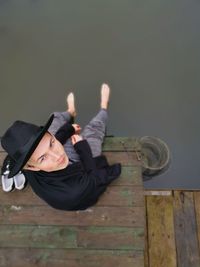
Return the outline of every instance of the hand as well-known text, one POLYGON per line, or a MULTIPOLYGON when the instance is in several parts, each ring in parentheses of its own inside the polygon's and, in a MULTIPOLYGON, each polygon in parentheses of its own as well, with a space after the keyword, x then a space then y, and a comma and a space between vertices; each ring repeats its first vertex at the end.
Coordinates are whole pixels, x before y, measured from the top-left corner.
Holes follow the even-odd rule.
POLYGON ((83 136, 75 134, 71 136, 71 140, 73 145, 74 145, 78 142, 84 139, 81 137, 83 136))
POLYGON ((80 125, 76 124, 72 124, 72 126, 73 126, 75 130, 75 134, 80 134, 81 130, 81 129, 80 125))

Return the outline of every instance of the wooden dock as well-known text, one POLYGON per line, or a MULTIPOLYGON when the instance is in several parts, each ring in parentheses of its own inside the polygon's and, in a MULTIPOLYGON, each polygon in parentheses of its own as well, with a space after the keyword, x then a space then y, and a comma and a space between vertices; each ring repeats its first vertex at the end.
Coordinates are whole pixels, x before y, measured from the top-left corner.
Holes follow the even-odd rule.
POLYGON ((146 223, 147 227, 146 234, 145 265, 145 267, 200 267, 200 192, 196 191, 195 192, 189 191, 146 191, 146 223))
MULTIPOLYGON (((22 191, 7 193, 0 191, 0 267, 31 267, 35 266, 42 267, 123 267, 200 267, 200 191, 143 191, 141 168, 136 152, 140 149, 135 138, 106 138, 104 146, 104 153, 108 158, 110 163, 121 162, 123 167, 121 177, 111 184, 95 206, 84 211, 68 212, 56 210, 48 206, 33 193, 30 187, 22 191)), ((6 153, 0 148, 0 165, 6 153)))
MULTIPOLYGON (((144 198, 140 163, 137 158, 138 144, 134 138, 106 138, 104 146, 104 154, 107 156, 110 163, 121 162, 123 167, 121 177, 111 184, 95 206, 83 211, 68 212, 56 210, 48 206, 33 193, 30 186, 23 191, 15 191, 10 193, 0 192, 0 266, 3 267, 72 267, 120 267, 124 266, 129 267, 144 267, 144 261, 145 203, 144 198)), ((5 154, 1 148, 0 155, 0 162, 2 163, 5 154)))

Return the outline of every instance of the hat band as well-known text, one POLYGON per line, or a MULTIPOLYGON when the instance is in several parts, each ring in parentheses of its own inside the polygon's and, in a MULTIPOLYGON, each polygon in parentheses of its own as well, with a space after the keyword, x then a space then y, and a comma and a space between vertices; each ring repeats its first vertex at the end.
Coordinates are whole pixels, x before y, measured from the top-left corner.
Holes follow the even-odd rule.
POLYGON ((36 139, 36 137, 34 136, 32 136, 25 145, 18 150, 13 154, 13 159, 16 161, 23 157, 25 158, 25 157, 29 152, 33 144, 36 139))

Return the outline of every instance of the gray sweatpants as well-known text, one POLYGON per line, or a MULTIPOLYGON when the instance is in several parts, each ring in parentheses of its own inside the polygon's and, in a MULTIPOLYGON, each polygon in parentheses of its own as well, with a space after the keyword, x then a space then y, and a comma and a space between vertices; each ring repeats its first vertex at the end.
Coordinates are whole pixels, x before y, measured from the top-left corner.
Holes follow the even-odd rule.
MULTIPOLYGON (((81 133, 81 136, 88 141, 89 144, 92 152, 93 157, 95 157, 101 155, 102 151, 102 144, 104 139, 106 128, 106 123, 108 118, 108 114, 106 109, 101 109, 100 110, 96 116, 86 125, 81 133)), ((48 130, 50 133, 55 134, 60 127, 65 123, 70 121, 71 117, 70 113, 66 112, 54 112, 54 119, 51 125, 48 130)), ((64 146, 65 151, 71 161, 72 162, 76 162, 80 160, 79 155, 77 154, 71 141, 71 139, 68 139, 64 146)))

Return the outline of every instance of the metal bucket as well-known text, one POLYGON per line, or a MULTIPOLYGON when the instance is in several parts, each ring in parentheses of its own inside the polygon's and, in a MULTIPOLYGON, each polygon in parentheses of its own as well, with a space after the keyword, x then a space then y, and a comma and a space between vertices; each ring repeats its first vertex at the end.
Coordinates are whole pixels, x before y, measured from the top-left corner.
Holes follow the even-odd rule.
POLYGON ((146 180, 150 179, 154 176, 162 173, 167 170, 170 164, 170 152, 168 147, 166 143, 162 140, 160 138, 148 136, 144 136, 139 139, 139 142, 141 146, 141 153, 142 169, 143 179, 146 180))

